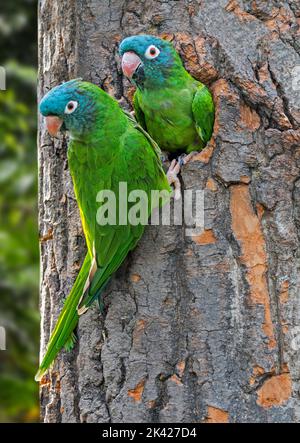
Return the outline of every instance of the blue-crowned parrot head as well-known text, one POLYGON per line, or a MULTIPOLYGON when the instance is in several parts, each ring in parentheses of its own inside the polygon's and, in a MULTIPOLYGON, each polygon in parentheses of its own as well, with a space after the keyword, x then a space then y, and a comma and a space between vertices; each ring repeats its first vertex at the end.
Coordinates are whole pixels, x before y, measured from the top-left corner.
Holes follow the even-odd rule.
POLYGON ((122 68, 124 75, 130 79, 135 84, 139 87, 154 85, 158 86, 163 85, 165 81, 170 75, 175 66, 182 66, 181 61, 173 46, 170 42, 151 35, 139 35, 126 38, 120 43, 119 51, 122 58, 122 68))
POLYGON ((51 89, 43 98, 40 103, 39 108, 41 113, 46 119, 46 123, 48 131, 51 136, 56 136, 59 130, 67 130, 78 136, 89 130, 94 121, 96 99, 102 92, 97 86, 87 82, 84 82, 79 79, 75 79, 62 84, 51 89))

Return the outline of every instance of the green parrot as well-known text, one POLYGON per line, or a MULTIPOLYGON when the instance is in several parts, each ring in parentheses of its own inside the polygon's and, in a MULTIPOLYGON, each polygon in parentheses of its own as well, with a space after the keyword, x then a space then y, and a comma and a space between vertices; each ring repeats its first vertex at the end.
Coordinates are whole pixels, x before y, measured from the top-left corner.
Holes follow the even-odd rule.
POLYGON ((70 141, 68 145, 68 161, 87 245, 87 253, 77 278, 65 303, 49 341, 46 352, 35 379, 40 380, 63 347, 71 349, 75 340, 74 331, 80 315, 84 313, 95 299, 99 298, 106 284, 112 275, 120 266, 129 252, 136 246, 143 233, 148 217, 155 206, 151 198, 151 190, 161 191, 160 205, 169 199, 171 189, 161 164, 160 151, 157 145, 131 117, 123 112, 116 101, 96 85, 76 79, 62 84, 49 91, 40 103, 40 113, 45 116, 48 132, 55 137, 59 130, 68 131, 70 135, 70 141), (116 204, 116 216, 112 223, 104 223, 108 209, 101 212, 107 200, 102 192, 113 192, 117 203, 122 199, 120 183, 126 183, 128 195, 132 191, 141 190, 149 198, 145 200, 146 208, 146 223, 129 223, 127 215, 134 207, 134 199, 120 207, 116 204))
MULTIPOLYGON (((191 159, 194 152, 202 149, 210 139, 212 134, 214 121, 214 105, 212 97, 207 87, 195 79, 186 71, 178 54, 171 43, 151 35, 138 35, 126 38, 120 43, 119 51, 122 58, 122 68, 123 72, 137 88, 133 100, 135 116, 140 125, 154 138, 162 150, 175 154, 188 154, 179 157, 179 167, 191 159)), ((174 182, 176 188, 176 173, 179 169, 174 160, 168 173, 172 173, 172 165, 175 173, 174 182)))

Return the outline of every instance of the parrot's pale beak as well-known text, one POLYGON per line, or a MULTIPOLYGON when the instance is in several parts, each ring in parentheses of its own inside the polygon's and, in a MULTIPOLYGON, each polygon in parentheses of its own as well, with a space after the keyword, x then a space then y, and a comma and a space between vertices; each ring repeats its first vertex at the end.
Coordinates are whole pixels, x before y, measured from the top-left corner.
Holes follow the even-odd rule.
POLYGON ((140 58, 137 55, 137 54, 132 51, 128 51, 123 54, 122 61, 122 68, 124 75, 130 79, 131 79, 134 73, 140 64, 142 63, 140 58))
POLYGON ((56 137, 63 123, 63 120, 56 116, 47 116, 46 119, 46 123, 47 129, 49 133, 52 137, 56 137))

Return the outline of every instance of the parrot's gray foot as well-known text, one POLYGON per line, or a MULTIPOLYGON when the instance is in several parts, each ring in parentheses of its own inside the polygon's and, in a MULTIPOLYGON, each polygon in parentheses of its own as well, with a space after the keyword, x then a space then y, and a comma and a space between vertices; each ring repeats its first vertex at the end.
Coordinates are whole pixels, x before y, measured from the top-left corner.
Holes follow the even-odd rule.
POLYGON ((178 157, 177 160, 181 167, 189 162, 198 152, 196 151, 192 151, 191 153, 187 154, 183 154, 178 157))
POLYGON ((180 181, 178 177, 178 175, 180 171, 180 163, 173 159, 167 172, 167 178, 170 185, 173 185, 174 189, 174 199, 178 201, 181 197, 181 186, 180 181))

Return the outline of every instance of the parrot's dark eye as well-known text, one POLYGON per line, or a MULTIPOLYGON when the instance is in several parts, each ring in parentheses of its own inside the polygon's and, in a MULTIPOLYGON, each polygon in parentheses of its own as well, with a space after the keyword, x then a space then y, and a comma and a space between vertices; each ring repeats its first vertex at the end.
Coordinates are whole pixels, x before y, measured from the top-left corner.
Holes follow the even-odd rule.
POLYGON ((156 46, 152 45, 150 45, 147 49, 145 53, 145 57, 148 59, 153 59, 157 57, 160 53, 160 51, 156 46))
POLYGON ((72 101, 68 102, 65 108, 65 111, 63 111, 67 114, 70 114, 74 112, 76 109, 78 105, 78 102, 76 101, 72 101))

